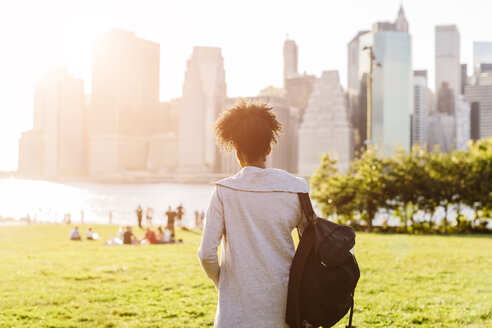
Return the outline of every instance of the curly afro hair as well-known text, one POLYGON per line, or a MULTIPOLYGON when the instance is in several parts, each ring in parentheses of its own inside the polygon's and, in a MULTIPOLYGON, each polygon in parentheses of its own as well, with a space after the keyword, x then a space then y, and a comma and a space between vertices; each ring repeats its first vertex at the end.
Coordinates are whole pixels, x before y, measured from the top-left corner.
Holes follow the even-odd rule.
POLYGON ((266 156, 271 145, 277 143, 277 137, 282 133, 282 127, 271 107, 263 103, 248 103, 243 99, 239 99, 235 106, 224 111, 215 123, 215 134, 217 139, 217 143, 226 151, 231 151, 235 150, 245 155, 248 161, 253 161, 261 159, 266 156))

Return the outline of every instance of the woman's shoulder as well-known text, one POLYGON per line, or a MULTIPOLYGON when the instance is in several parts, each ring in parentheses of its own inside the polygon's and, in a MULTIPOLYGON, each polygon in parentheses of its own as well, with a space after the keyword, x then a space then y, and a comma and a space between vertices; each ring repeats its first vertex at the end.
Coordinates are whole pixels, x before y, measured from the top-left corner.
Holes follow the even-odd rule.
POLYGON ((245 167, 237 174, 233 176, 213 183, 214 185, 242 191, 263 192, 282 192, 305 193, 309 193, 309 183, 303 178, 297 177, 282 169, 270 168, 263 169, 254 167, 245 167))

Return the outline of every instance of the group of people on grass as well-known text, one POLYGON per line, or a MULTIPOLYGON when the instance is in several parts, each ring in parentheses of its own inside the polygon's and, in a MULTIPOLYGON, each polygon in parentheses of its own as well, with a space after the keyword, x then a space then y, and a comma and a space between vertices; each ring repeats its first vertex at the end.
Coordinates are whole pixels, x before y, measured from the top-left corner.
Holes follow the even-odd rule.
MULTIPOLYGON (((111 238, 106 244, 110 245, 123 244, 133 245, 136 244, 162 244, 175 243, 175 225, 182 226, 182 220, 185 212, 181 203, 174 211, 170 205, 164 214, 167 216, 167 224, 163 229, 160 225, 155 231, 151 228, 154 211, 151 207, 146 208, 145 213, 147 225, 144 236, 139 239, 133 232, 131 226, 121 227, 119 229, 117 237, 111 238)), ((205 215, 204 212, 195 211, 195 217, 194 228, 202 229, 205 215)), ((140 204, 136 210, 138 228, 144 229, 142 224, 144 211, 140 204)), ((70 234, 70 240, 81 240, 81 236, 78 227, 75 227, 70 234)), ((86 235, 86 239, 90 240, 99 239, 98 234, 93 232, 92 228, 88 228, 86 235)))
MULTIPOLYGON (((164 229, 159 226, 155 232, 149 227, 147 228, 143 237, 139 238, 133 233, 131 226, 119 227, 118 236, 110 239, 106 244, 110 245, 123 244, 131 245, 138 244, 162 244, 175 243, 175 235, 167 225, 164 229)), ((99 240, 100 238, 98 234, 90 226, 86 232, 86 240, 99 240)), ((78 227, 74 227, 70 234, 70 240, 82 240, 80 231, 78 227)))
MULTIPOLYGON (((98 240, 99 238, 99 236, 97 232, 94 232, 92 228, 90 227, 89 227, 86 232, 86 240, 98 240)), ((71 231, 70 235, 70 239, 73 240, 82 240, 78 227, 77 226, 71 231)))
POLYGON ((118 237, 121 241, 122 244, 130 245, 141 244, 164 244, 175 243, 175 237, 173 233, 167 225, 163 230, 160 226, 154 231, 149 227, 147 228, 143 237, 139 239, 132 231, 131 227, 127 225, 125 232, 121 226, 118 237))

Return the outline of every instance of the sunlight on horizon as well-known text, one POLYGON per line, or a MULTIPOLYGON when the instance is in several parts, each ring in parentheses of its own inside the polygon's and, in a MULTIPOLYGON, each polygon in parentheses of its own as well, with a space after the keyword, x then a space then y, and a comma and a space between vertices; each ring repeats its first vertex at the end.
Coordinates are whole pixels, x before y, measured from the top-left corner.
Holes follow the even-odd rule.
POLYGON ((2 199, 1 211, 1 215, 18 219, 29 214, 34 221, 36 214, 36 220, 46 222, 61 222, 63 218, 63 213, 69 212, 75 209, 79 211, 84 208, 84 193, 82 189, 73 187, 63 184, 38 180, 25 180, 12 178, 0 180, 0 199, 2 199))
MULTIPOLYGON (((113 27, 110 18, 96 13, 82 12, 69 17, 62 23, 63 29, 60 36, 60 43, 62 46, 63 62, 68 67, 68 71, 78 78, 82 76, 86 77, 91 75, 92 53, 94 44, 98 37, 109 31, 113 27)), ((90 79, 85 78, 85 94, 90 94, 90 79)))
POLYGON ((171 206, 175 208, 181 203, 186 209, 183 221, 186 225, 192 225, 194 221, 194 210, 202 211, 206 209, 213 186, 207 184, 199 185, 163 183, 151 184, 118 184, 116 189, 114 184, 94 183, 61 183, 39 180, 29 180, 13 178, 0 179, 0 217, 18 220, 25 217, 29 214, 31 219, 40 222, 63 223, 64 213, 70 213, 72 223, 81 223, 82 210, 84 213, 84 223, 91 224, 108 224, 108 214, 112 211, 112 224, 135 224, 135 208, 140 204, 143 208, 152 207, 155 211, 155 224, 163 224, 165 211, 171 206))

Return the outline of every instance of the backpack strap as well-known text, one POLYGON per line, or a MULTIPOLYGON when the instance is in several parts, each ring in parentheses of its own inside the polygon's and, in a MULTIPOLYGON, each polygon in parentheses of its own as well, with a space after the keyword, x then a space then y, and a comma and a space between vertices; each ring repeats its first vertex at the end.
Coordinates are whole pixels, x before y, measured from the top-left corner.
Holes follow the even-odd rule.
POLYGON ((348 326, 345 327, 347 328, 357 328, 354 326, 352 326, 353 311, 354 305, 354 296, 353 294, 355 293, 352 293, 351 296, 351 301, 352 299, 350 310, 349 318, 349 322, 348 326))
POLYGON ((312 206, 312 204, 308 193, 298 193, 299 198, 301 205, 302 211, 305 217, 311 225, 315 225, 316 223, 316 219, 317 217, 312 206))

